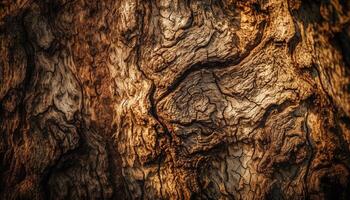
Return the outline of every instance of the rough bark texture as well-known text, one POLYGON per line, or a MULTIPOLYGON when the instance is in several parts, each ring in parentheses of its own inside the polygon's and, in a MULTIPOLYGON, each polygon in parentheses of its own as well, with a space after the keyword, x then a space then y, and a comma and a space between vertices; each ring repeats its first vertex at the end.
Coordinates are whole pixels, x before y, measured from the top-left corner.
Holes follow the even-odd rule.
POLYGON ((344 0, 174 0, 122 0, 118 1, 68 0, 1 0, 0 8, 0 199, 274 199, 350 199, 350 1, 344 0))

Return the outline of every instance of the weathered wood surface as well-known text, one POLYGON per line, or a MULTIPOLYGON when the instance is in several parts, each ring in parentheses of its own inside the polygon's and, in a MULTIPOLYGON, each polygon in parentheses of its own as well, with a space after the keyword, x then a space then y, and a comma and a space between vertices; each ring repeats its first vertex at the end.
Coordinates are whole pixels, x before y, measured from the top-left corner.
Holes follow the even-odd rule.
POLYGON ((0 7, 0 199, 242 199, 350 199, 350 1, 344 0, 313 1, 309 0, 195 0, 191 1, 175 0, 122 0, 118 1, 66 0, 2 0, 0 7))

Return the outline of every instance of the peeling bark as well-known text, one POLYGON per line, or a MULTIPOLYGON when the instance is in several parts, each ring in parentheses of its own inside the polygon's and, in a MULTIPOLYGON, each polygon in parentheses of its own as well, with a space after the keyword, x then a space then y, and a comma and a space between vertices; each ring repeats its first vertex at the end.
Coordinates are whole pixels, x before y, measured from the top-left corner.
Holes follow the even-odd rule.
POLYGON ((342 0, 315 1, 303 0, 248 0, 180 1, 158 0, 152 1, 130 0, 113 1, 19 0, 15 2, 4 0, 0 5, 0 199, 350 199, 350 2, 342 0))

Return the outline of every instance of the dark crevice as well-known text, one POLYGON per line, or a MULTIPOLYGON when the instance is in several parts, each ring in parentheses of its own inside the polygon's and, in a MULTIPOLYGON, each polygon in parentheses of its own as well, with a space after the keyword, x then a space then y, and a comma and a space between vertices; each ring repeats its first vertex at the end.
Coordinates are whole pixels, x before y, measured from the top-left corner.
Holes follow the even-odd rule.
POLYGON ((161 164, 164 160, 165 156, 163 153, 163 152, 159 155, 158 159, 158 163, 157 174, 159 179, 160 185, 160 191, 161 199, 164 199, 163 190, 163 185, 161 177, 161 164))
MULTIPOLYGON (((288 43, 288 51, 291 56, 294 52, 297 46, 301 41, 302 37, 301 39, 301 32, 297 22, 297 20, 295 16, 295 13, 292 13, 294 11, 291 11, 291 17, 292 15, 293 21, 293 25, 295 29, 295 33, 288 43)), ((290 2, 287 3, 290 4, 290 2)))
MULTIPOLYGON (((332 38, 333 46, 334 46, 340 51, 343 58, 343 60, 346 66, 346 68, 345 68, 348 75, 350 75, 350 36, 347 34, 345 28, 344 30, 338 33, 335 33, 334 37, 332 38)), ((350 25, 348 25, 349 27, 350 29, 350 25)))
POLYGON ((248 44, 247 48, 248 50, 244 53, 240 55, 237 55, 234 57, 226 59, 218 59, 208 60, 197 63, 194 64, 188 67, 167 87, 165 92, 161 94, 156 99, 157 103, 159 102, 171 93, 176 90, 177 87, 191 74, 202 69, 221 69, 234 66, 239 64, 248 57, 250 56, 254 49, 256 49, 260 44, 265 45, 271 40, 264 41, 262 40, 264 31, 265 29, 266 22, 264 22, 259 25, 259 29, 262 29, 260 33, 254 41, 249 44, 248 44))
MULTIPOLYGON (((144 30, 143 23, 143 18, 144 14, 143 11, 141 12, 143 13, 139 13, 138 20, 140 20, 139 22, 140 26, 139 30, 140 34, 138 38, 138 42, 136 46, 135 45, 136 53, 136 66, 139 72, 150 82, 151 82, 151 86, 149 90, 148 95, 150 106, 149 114, 162 126, 164 132, 169 138, 171 144, 172 138, 172 137, 167 127, 160 119, 157 113, 156 104, 154 98, 156 90, 156 88, 153 80, 149 78, 141 68, 140 59, 142 57, 141 52, 141 44, 143 44, 143 28, 144 30)), ((143 10, 145 10, 145 5, 143 5, 143 10)))
POLYGON ((149 99, 151 105, 150 110, 151 117, 152 115, 162 127, 165 134, 170 138, 168 138, 170 141, 170 145, 172 142, 172 136, 167 127, 165 123, 161 120, 160 119, 157 112, 156 104, 154 99, 155 91, 156 93, 156 88, 154 84, 153 82, 150 90, 149 99))
POLYGON ((272 113, 276 111, 279 112, 283 111, 283 110, 292 104, 293 103, 289 100, 287 100, 279 104, 272 104, 268 106, 265 110, 265 112, 262 117, 260 121, 259 122, 258 127, 264 127, 268 119, 271 115, 272 113))
POLYGON ((54 196, 52 196, 51 189, 50 181, 53 174, 58 174, 56 173, 62 172, 68 169, 76 164, 76 162, 74 162, 74 156, 78 157, 80 157, 76 155, 82 155, 88 153, 88 147, 83 136, 82 124, 76 125, 77 127, 77 131, 79 138, 78 143, 75 148, 71 149, 70 149, 64 153, 62 152, 52 165, 47 167, 44 172, 42 176, 40 185, 42 186, 45 199, 54 199, 54 196))
POLYGON ((340 116, 340 121, 345 124, 348 129, 350 129, 350 118, 347 116, 342 116, 341 118, 340 116))
POLYGON ((21 89, 20 96, 21 100, 18 106, 18 112, 21 113, 20 117, 20 121, 19 125, 12 136, 14 141, 19 145, 22 144, 23 140, 23 134, 22 130, 26 122, 27 113, 25 108, 26 106, 25 98, 28 91, 31 86, 31 81, 35 68, 35 53, 34 55, 35 50, 31 41, 29 37, 29 34, 26 28, 25 19, 25 18, 29 12, 27 9, 22 15, 20 19, 21 27, 20 31, 21 29, 22 34, 20 40, 21 45, 24 49, 26 56, 26 62, 27 62, 24 80, 23 81, 21 85, 21 89))
POLYGON ((340 116, 340 112, 337 110, 336 110, 334 118, 334 121, 339 121, 339 122, 334 124, 333 127, 330 128, 330 132, 335 134, 339 140, 339 149, 338 147, 335 153, 335 160, 346 164, 346 166, 350 166, 350 150, 349 148, 350 146, 344 137, 344 136, 346 133, 347 132, 343 132, 340 126, 340 124, 343 120, 345 118, 340 116))
POLYGON ((111 199, 118 199, 119 196, 123 196, 125 197, 128 195, 128 199, 132 199, 131 198, 130 194, 127 193, 124 177, 122 176, 121 169, 122 164, 121 166, 122 161, 120 156, 117 150, 117 148, 113 142, 106 139, 106 143, 107 149, 106 147, 108 159, 108 170, 109 174, 108 177, 113 189, 113 193, 112 194, 111 199), (117 166, 116 163, 121 165, 117 166), (114 161, 117 160, 117 162, 114 161), (119 178, 119 179, 116 178, 120 177, 119 178))
POLYGON ((219 61, 221 60, 216 61, 204 62, 195 64, 190 67, 186 70, 168 86, 166 92, 163 93, 157 100, 157 102, 161 101, 163 98, 167 96, 174 91, 175 91, 178 86, 191 74, 202 69, 205 69, 224 68, 235 65, 236 65, 243 59, 231 59, 233 60, 219 61))
POLYGON ((24 48, 27 58, 27 65, 24 82, 23 83, 23 90, 25 93, 30 85, 30 82, 34 71, 35 69, 35 50, 33 45, 30 39, 25 22, 25 18, 29 12, 30 11, 26 11, 23 15, 21 22, 22 22, 23 32, 23 37, 22 44, 24 48))
POLYGON ((325 195, 325 199, 340 200, 342 200, 349 199, 350 195, 350 182, 348 181, 347 185, 342 184, 338 177, 326 176, 325 176, 321 178, 321 188, 325 195))
MULTIPOLYGON (((154 99, 154 95, 156 90, 155 86, 154 81, 149 78, 141 68, 140 58, 142 58, 141 51, 141 45, 142 45, 144 41, 143 42, 144 36, 143 38, 144 28, 144 17, 145 4, 141 5, 137 5, 137 7, 142 6, 142 10, 138 12, 137 20, 139 25, 138 30, 139 32, 138 39, 137 43, 135 47, 136 51, 136 64, 137 70, 141 73, 144 78, 151 82, 151 87, 148 93, 148 97, 150 105, 150 109, 149 112, 152 117, 162 126, 164 132, 169 138, 171 144, 172 138, 172 137, 168 130, 166 126, 159 118, 157 113, 154 99)), ((165 155, 163 149, 158 157, 157 166, 158 164, 157 174, 159 178, 160 184, 160 194, 162 199, 164 199, 163 196, 162 186, 163 188, 160 171, 161 164, 165 155)), ((144 194, 142 191, 142 198, 144 198, 144 194)), ((159 139, 157 139, 157 144, 159 144, 159 139)), ((140 185, 143 187, 144 183, 140 185)), ((158 134, 157 130, 159 129, 156 129, 157 134, 158 134)))

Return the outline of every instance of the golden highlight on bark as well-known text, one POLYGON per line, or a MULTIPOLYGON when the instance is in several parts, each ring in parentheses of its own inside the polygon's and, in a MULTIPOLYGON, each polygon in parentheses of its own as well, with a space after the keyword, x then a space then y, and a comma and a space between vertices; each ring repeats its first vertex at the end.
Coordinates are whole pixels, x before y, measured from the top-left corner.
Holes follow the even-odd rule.
POLYGON ((4 0, 0 2, 0 199, 219 199, 313 199, 350 199, 350 1, 346 0, 108 0, 101 1, 82 0, 4 0))

